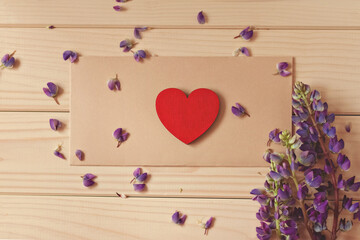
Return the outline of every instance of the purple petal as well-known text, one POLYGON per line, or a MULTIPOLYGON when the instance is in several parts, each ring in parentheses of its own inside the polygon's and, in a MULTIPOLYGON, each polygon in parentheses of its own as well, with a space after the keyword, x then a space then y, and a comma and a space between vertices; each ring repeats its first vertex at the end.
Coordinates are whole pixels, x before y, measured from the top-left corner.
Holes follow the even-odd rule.
POLYGON ((135 171, 133 173, 133 175, 136 179, 139 175, 140 177, 141 172, 141 168, 139 168, 135 169, 135 171))
POLYGON ((83 152, 80 150, 76 150, 75 154, 80 161, 82 161, 84 156, 83 152))
POLYGON ((5 54, 2 58, 1 61, 4 65, 9 59, 10 55, 9 54, 5 54))
POLYGON ((134 59, 138 62, 139 62, 141 58, 140 57, 136 51, 134 54, 134 59))
POLYGON ((345 125, 345 129, 347 133, 348 131, 348 134, 351 130, 351 124, 349 123, 345 125))
POLYGON ((133 184, 134 190, 137 191, 143 191, 145 187, 145 184, 133 184))
POLYGON ((121 6, 117 5, 112 7, 114 8, 113 9, 116 11, 119 11, 123 8, 121 6))
POLYGON ((66 51, 64 51, 63 54, 63 58, 65 61, 71 56, 72 52, 73 51, 68 50, 66 51))
POLYGON ((247 55, 245 56, 250 56, 250 52, 249 51, 246 47, 242 47, 241 50, 242 54, 247 55))
POLYGON ((255 195, 261 195, 262 193, 263 192, 259 189, 255 189, 251 190, 250 194, 255 195))
POLYGON ((119 128, 115 130, 113 134, 114 138, 118 140, 121 138, 122 132, 122 128, 119 128))
POLYGON ((84 178, 83 183, 83 184, 85 187, 89 187, 92 186, 95 182, 92 180, 85 180, 84 178))
POLYGON ((203 11, 200 11, 197 16, 197 20, 199 24, 204 24, 205 22, 205 16, 203 15, 203 11))
POLYGON ((65 159, 65 156, 60 152, 56 150, 54 151, 54 155, 62 159, 65 159))
POLYGON ((139 182, 141 182, 145 181, 147 177, 147 173, 144 173, 140 175, 136 178, 139 182))
POLYGON ((143 50, 138 50, 137 52, 140 57, 142 58, 146 58, 146 52, 143 50))
POLYGON ((62 125, 60 121, 56 119, 49 119, 50 126, 52 130, 57 131, 61 126, 62 125))
POLYGON ((122 141, 126 141, 129 135, 129 133, 125 133, 121 135, 119 141, 124 142, 122 141))
POLYGON ((250 40, 252 38, 253 34, 253 30, 251 30, 246 32, 242 35, 242 38, 245 40, 250 40))
POLYGON ((115 88, 118 90, 120 90, 120 82, 121 81, 117 80, 115 82, 115 88))
POLYGON ((78 56, 79 55, 75 52, 72 52, 71 56, 70 54, 70 62, 73 63, 77 60, 78 56))
POLYGON ((289 76, 291 73, 291 72, 285 70, 281 70, 283 71, 280 71, 279 75, 280 73, 280 76, 285 77, 289 76))
POLYGON ((277 64, 277 69, 280 73, 282 70, 286 70, 288 67, 288 63, 286 62, 281 62, 277 64))
POLYGON ((352 191, 357 192, 359 190, 360 186, 360 182, 357 182, 353 184, 348 188, 352 191))
POLYGON ((114 90, 115 86, 115 79, 109 79, 107 85, 108 83, 108 87, 110 90, 114 90))
POLYGON ((58 89, 57 85, 51 82, 48 82, 47 85, 49 90, 53 97, 57 94, 58 90, 58 89))
POLYGON ((232 105, 231 111, 232 109, 232 113, 236 116, 240 116, 239 117, 243 115, 243 112, 239 109, 233 106, 232 105))
POLYGON ((116 0, 116 2, 123 3, 127 1, 128 0, 116 0))
POLYGON ((84 175, 83 178, 84 179, 88 180, 92 180, 92 179, 96 178, 96 175, 89 173, 88 173, 84 175))
POLYGON ((172 221, 177 224, 180 218, 180 214, 177 210, 172 216, 172 221))
POLYGON ((141 39, 141 37, 140 32, 138 28, 134 28, 134 37, 137 39, 141 39))
POLYGON ((44 88, 43 89, 44 92, 48 97, 52 97, 52 95, 49 90, 50 89, 44 88))
POLYGON ((15 58, 13 57, 11 57, 8 61, 4 63, 4 66, 8 68, 12 68, 15 62, 15 58))
POLYGON ((128 45, 129 41, 128 40, 124 40, 120 42, 120 48, 126 47, 128 45))
POLYGON ((206 222, 205 226, 205 230, 206 229, 210 228, 213 220, 213 217, 209 217, 211 218, 206 222))
POLYGON ((187 216, 188 215, 184 215, 178 220, 178 224, 180 224, 181 225, 185 223, 187 216))

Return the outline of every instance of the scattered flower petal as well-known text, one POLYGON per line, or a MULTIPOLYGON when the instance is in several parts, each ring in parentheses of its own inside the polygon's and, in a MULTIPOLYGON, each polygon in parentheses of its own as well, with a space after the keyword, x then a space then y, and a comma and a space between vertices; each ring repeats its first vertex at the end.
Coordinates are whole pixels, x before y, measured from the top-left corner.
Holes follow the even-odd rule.
POLYGON ((83 184, 85 187, 89 187, 93 185, 95 182, 92 180, 97 177, 96 176, 90 173, 85 174, 83 177, 82 175, 83 180, 83 184))
POLYGON ((63 58, 65 61, 69 59, 70 59, 70 62, 73 63, 77 60, 78 56, 78 54, 77 53, 73 51, 67 50, 68 51, 64 51, 63 54, 63 58))
POLYGON ((248 27, 241 31, 239 35, 234 37, 234 39, 241 37, 242 38, 245 40, 250 40, 253 36, 253 30, 250 29, 250 26, 248 26, 248 27))
POLYGON ((108 88, 111 90, 120 90, 120 80, 119 82, 118 77, 116 74, 116 78, 112 78, 108 80, 107 85, 108 83, 108 88))
POLYGON ((55 119, 49 119, 49 123, 52 130, 56 131, 61 128, 62 124, 59 120, 55 119))
POLYGON ((65 156, 61 153, 61 149, 62 149, 61 145, 58 145, 57 149, 54 151, 54 155, 62 159, 65 159, 65 156))
POLYGON ((289 76, 292 73, 286 70, 288 68, 289 64, 286 62, 279 62, 281 63, 277 63, 276 67, 277 69, 277 73, 273 74, 275 75, 279 75, 278 74, 283 77, 289 76))
POLYGON ((52 25, 50 25, 45 28, 50 29, 54 29, 56 27, 52 25))
POLYGON ((118 5, 114 6, 113 5, 113 9, 116 11, 118 11, 122 10, 122 7, 118 5))
POLYGON ((13 68, 13 67, 15 63, 15 58, 12 56, 14 55, 16 51, 15 51, 11 54, 6 54, 2 57, 1 62, 0 68, 2 69, 7 68, 13 68))
POLYGON ((241 53, 240 52, 244 55, 246 56, 250 56, 250 54, 249 50, 245 47, 240 47, 242 48, 239 48, 235 50, 234 49, 233 56, 237 56, 241 53))
POLYGON ((133 184, 134 190, 137 191, 143 191, 145 187, 145 184, 133 184))
POLYGON ((351 123, 347 123, 345 126, 346 133, 347 131, 349 133, 351 130, 351 123))
POLYGON ((138 62, 142 61, 141 60, 146 58, 146 52, 143 50, 139 50, 135 52, 134 53, 134 59, 138 62))
POLYGON ((203 11, 200 11, 197 16, 197 20, 199 24, 204 24, 205 22, 205 17, 203 13, 203 11))
POLYGON ((176 224, 183 225, 187 217, 187 215, 182 215, 180 218, 180 213, 181 212, 177 211, 172 215, 172 221, 176 224))
POLYGON ((126 141, 129 135, 129 133, 123 133, 123 129, 121 128, 119 128, 115 130, 113 134, 114 137, 118 142, 117 148, 118 147, 120 146, 122 142, 126 141))
POLYGON ((81 150, 77 149, 79 150, 76 150, 75 154, 80 161, 82 161, 84 158, 84 154, 81 150))
POLYGON ((149 27, 135 27, 134 30, 134 36, 136 39, 140 39, 142 38, 140 32, 142 32, 149 29, 147 28, 149 27))
POLYGON ((132 49, 134 45, 131 40, 127 39, 123 40, 120 43, 120 48, 123 48, 123 52, 128 52, 132 49))
POLYGON ((241 117, 244 115, 247 115, 249 117, 251 116, 246 112, 245 108, 240 105, 239 103, 235 103, 236 106, 232 106, 231 111, 232 109, 232 113, 236 116, 241 117))

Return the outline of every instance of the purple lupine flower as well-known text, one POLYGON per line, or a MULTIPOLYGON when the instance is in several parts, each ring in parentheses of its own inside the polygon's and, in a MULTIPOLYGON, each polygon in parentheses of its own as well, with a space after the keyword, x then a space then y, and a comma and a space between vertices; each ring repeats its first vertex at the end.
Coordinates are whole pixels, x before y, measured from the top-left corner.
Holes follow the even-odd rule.
POLYGON ((235 103, 236 106, 232 106, 231 110, 234 115, 240 117, 245 116, 243 115, 247 115, 249 118, 250 116, 247 112, 244 107, 242 107, 239 103, 235 103))
POLYGON ((63 54, 63 58, 65 61, 69 59, 70 59, 70 62, 73 63, 77 60, 78 56, 78 54, 77 53, 73 51, 67 50, 68 51, 64 51, 63 54))
POLYGON ((267 149, 263 155, 263 159, 267 162, 270 163, 271 161, 270 157, 271 153, 271 151, 269 148, 268 151, 267 149))
POLYGON ((320 100, 321 99, 321 95, 320 94, 317 90, 314 90, 311 92, 310 99, 311 102, 315 100, 320 100))
POLYGON ((134 52, 134 59, 138 62, 139 62, 146 58, 147 56, 146 52, 143 50, 136 50, 138 51, 134 52))
POLYGON ((280 222, 280 230, 282 234, 290 236, 289 237, 289 239, 294 239, 294 240, 299 238, 298 235, 297 225, 295 221, 293 220, 287 220, 280 222))
POLYGON ((347 180, 346 179, 346 184, 345 191, 351 190, 352 191, 357 192, 359 190, 360 186, 360 182, 356 182, 355 184, 355 176, 352 177, 347 180))
MULTIPOLYGON (((322 223, 316 222, 314 223, 314 227, 313 227, 315 232, 319 233, 322 232, 322 231, 327 229, 326 223, 320 224, 322 223)), ((319 239, 318 237, 317 240, 318 239, 320 240, 321 238, 319 239)))
POLYGON ((291 190, 290 186, 286 184, 282 185, 283 189, 279 188, 277 194, 277 195, 280 199, 284 201, 289 199, 291 196, 292 191, 291 190))
POLYGON ((234 37, 234 39, 241 37, 242 38, 245 40, 250 40, 253 36, 253 30, 250 29, 250 26, 247 27, 241 31, 239 35, 234 37))
POLYGON ((271 222, 272 218, 270 216, 270 210, 269 206, 261 206, 256 214, 257 219, 261 221, 271 222))
POLYGON ((314 100, 312 103, 312 109, 315 111, 321 112, 324 111, 324 106, 321 100, 314 100))
POLYGON ((116 74, 116 78, 112 78, 108 80, 107 84, 109 89, 112 90, 120 90, 120 80, 119 82, 118 78, 116 74))
POLYGON ((258 195, 252 198, 253 201, 257 201, 260 205, 265 205, 269 204, 269 199, 266 195, 260 194, 262 195, 258 195))
POLYGON ((120 7, 122 6, 117 5, 113 6, 113 9, 116 11, 120 11, 124 8, 120 7))
POLYGON ((15 63, 15 58, 12 56, 14 55, 16 51, 15 51, 11 54, 6 54, 2 57, 1 62, 0 68, 2 69, 7 68, 13 68, 13 67, 15 63))
POLYGON ((129 0, 116 0, 116 2, 123 3, 127 2, 129 0))
POLYGON ((199 24, 204 24, 206 21, 205 17, 203 13, 203 11, 200 11, 197 16, 197 20, 199 24))
POLYGON ((275 142, 278 143, 280 142, 280 138, 279 137, 282 132, 283 131, 281 131, 277 128, 276 128, 270 132, 269 135, 269 139, 267 143, 267 146, 270 146, 271 142, 275 142))
POLYGON ((250 194, 255 195, 261 195, 262 193, 263 192, 259 189, 255 189, 251 190, 250 194))
POLYGON ((331 159, 329 160, 330 159, 325 159, 325 164, 324 169, 325 173, 330 174, 332 173, 335 168, 333 161, 331 159))
POLYGON ((56 131, 62 127, 62 124, 59 120, 55 119, 49 119, 49 123, 52 130, 56 131))
POLYGON ((336 129, 335 127, 331 127, 330 122, 329 124, 328 122, 323 125, 323 130, 326 135, 330 138, 334 138, 336 135, 336 129))
POLYGON ((122 142, 126 141, 129 135, 129 133, 123 133, 123 129, 121 128, 119 128, 115 130, 113 134, 114 137, 118 142, 117 148, 118 147, 120 146, 122 142))
POLYGON ((352 202, 352 198, 347 198, 346 195, 344 195, 342 204, 343 208, 348 210, 349 212, 353 213, 358 211, 359 207, 359 202, 357 202, 353 204, 352 202))
POLYGON ((261 226, 260 227, 256 227, 256 230, 258 239, 263 240, 267 240, 271 239, 271 235, 272 231, 268 224, 267 224, 264 222, 260 222, 261 226))
POLYGON ((289 170, 287 169, 288 167, 286 163, 285 162, 281 165, 283 166, 279 165, 276 166, 277 171, 282 177, 287 179, 288 178, 292 175, 291 174, 289 170))
POLYGON ((83 176, 82 175, 83 180, 83 184, 85 187, 89 187, 93 185, 94 185, 95 182, 92 180, 97 177, 94 174, 88 173, 86 174, 83 176))
POLYGON ((182 217, 180 217, 180 213, 179 211, 175 211, 175 212, 172 216, 172 221, 176 224, 183 225, 187 217, 187 215, 182 215, 182 217))
POLYGON ((311 166, 315 164, 316 160, 316 153, 313 151, 303 151, 300 153, 300 157, 299 162, 305 166, 311 166))
POLYGON ((234 50, 233 55, 235 57, 237 56, 241 53, 246 56, 248 57, 250 56, 250 52, 248 48, 244 47, 240 47, 242 48, 236 48, 238 49, 234 50))
POLYGON ((51 82, 48 82, 47 84, 48 88, 43 88, 44 93, 49 97, 55 98, 57 96, 58 90, 58 86, 55 84, 51 82))
POLYGON ((314 209, 320 213, 325 213, 327 209, 328 205, 328 201, 325 192, 318 192, 314 194, 314 198, 315 196, 313 203, 314 201, 314 209))
POLYGON ((141 173, 141 168, 137 168, 133 173, 134 178, 132 179, 130 183, 134 182, 132 181, 140 182, 144 182, 147 178, 147 173, 141 173))
POLYGON ((120 42, 120 48, 123 48, 123 52, 128 52, 132 49, 134 45, 132 41, 128 39, 126 39, 120 42))
POLYGON ((145 188, 145 184, 133 184, 134 190, 139 192, 144 190, 145 188))
POLYGON ((339 226, 339 230, 343 231, 344 232, 349 231, 352 227, 353 224, 351 220, 347 220, 347 222, 345 218, 341 218, 343 219, 340 219, 339 226))
POLYGON ((322 181, 321 173, 321 169, 312 169, 309 171, 305 172, 305 180, 307 184, 311 187, 316 188, 320 187, 321 184, 323 180, 322 181))
POLYGON ((142 38, 140 32, 142 32, 149 29, 147 28, 149 27, 135 27, 134 30, 134 36, 136 39, 140 39, 142 38))
POLYGON ((345 126, 346 133, 347 131, 349 133, 351 130, 351 123, 347 123, 345 126))
POLYGON ((276 67, 277 69, 277 73, 275 75, 279 74, 280 76, 285 77, 290 75, 292 73, 288 71, 287 70, 287 69, 289 65, 287 62, 279 62, 281 63, 277 63, 276 67))
POLYGON ((79 149, 75 151, 75 154, 80 161, 82 161, 84 158, 84 153, 80 150, 79 149))
POLYGON ((210 217, 207 221, 204 226, 205 232, 204 230, 204 235, 207 235, 208 233, 209 228, 212 226, 212 223, 214 219, 213 217, 210 217))
POLYGON ((329 150, 334 153, 339 153, 344 147, 344 143, 343 139, 337 140, 337 136, 334 136, 336 137, 330 139, 329 144, 329 150))
POLYGON ((270 171, 269 174, 270 178, 274 180, 274 181, 278 181, 282 179, 282 176, 278 173, 274 171, 270 171))
POLYGON ((298 187, 297 196, 299 200, 304 200, 309 191, 307 186, 305 185, 307 184, 301 183, 303 184, 299 184, 298 187))
POLYGON ((337 160, 337 162, 340 168, 345 171, 349 170, 350 166, 350 161, 347 156, 340 153, 339 154, 337 160))
POLYGON ((54 155, 62 159, 65 159, 65 157, 60 151, 60 149, 56 149, 54 152, 54 155))

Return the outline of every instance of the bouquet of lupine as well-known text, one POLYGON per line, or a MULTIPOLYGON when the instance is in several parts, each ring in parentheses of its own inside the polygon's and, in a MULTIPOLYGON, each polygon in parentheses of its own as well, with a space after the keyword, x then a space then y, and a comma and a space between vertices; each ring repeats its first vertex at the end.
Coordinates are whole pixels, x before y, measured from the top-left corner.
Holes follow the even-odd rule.
POLYGON ((326 102, 322 103, 320 93, 316 90, 311 91, 310 86, 296 81, 292 98, 293 113, 292 120, 296 128, 296 135, 292 135, 289 130, 281 131, 277 129, 270 132, 268 146, 273 142, 281 144, 284 148, 284 152, 275 152, 269 148, 264 155, 264 160, 270 164, 270 170, 266 177, 263 189, 253 189, 250 193, 256 196, 252 199, 261 204, 256 216, 260 221, 260 226, 256 228, 257 236, 260 240, 266 240, 276 236, 276 239, 292 240, 301 239, 323 240, 328 239, 334 240, 341 231, 349 231, 352 227, 353 223, 351 219, 341 218, 341 214, 348 212, 353 216, 351 218, 360 220, 359 202, 354 202, 344 194, 342 201, 339 196, 340 191, 348 192, 350 191, 357 192, 360 186, 360 182, 355 182, 355 176, 345 180, 342 173, 350 169, 350 159, 340 151, 344 148, 344 141, 336 136, 336 128, 330 125, 334 122, 335 114, 328 114, 328 106, 326 102), (299 229, 307 229, 300 233, 299 229))

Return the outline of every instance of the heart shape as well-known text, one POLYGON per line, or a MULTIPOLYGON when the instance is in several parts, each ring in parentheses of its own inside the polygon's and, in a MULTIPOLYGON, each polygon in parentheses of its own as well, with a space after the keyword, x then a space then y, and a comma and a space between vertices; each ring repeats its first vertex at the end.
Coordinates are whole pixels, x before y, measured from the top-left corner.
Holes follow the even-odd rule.
POLYGON ((195 90, 187 97, 183 91, 175 88, 168 88, 159 93, 156 100, 156 109, 158 117, 167 130, 177 138, 186 144, 189 144, 202 135, 213 123, 218 115, 219 107, 219 99, 215 92, 204 88, 200 88, 195 90))

